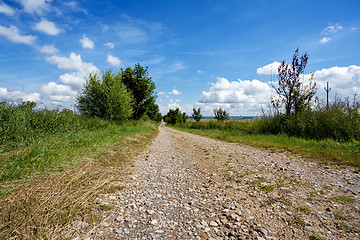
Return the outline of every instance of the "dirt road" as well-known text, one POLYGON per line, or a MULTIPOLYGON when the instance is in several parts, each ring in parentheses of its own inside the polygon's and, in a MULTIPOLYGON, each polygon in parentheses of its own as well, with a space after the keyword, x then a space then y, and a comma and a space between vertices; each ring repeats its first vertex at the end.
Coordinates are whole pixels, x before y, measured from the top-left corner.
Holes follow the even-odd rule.
POLYGON ((105 194, 99 197, 99 202, 105 206, 112 206, 104 212, 100 223, 96 224, 77 222, 73 224, 68 234, 73 239, 310 239, 360 239, 360 174, 351 169, 346 169, 309 162, 297 156, 265 150, 260 150, 232 143, 228 143, 174 130, 166 127, 160 127, 160 133, 151 146, 134 160, 135 167, 123 189, 113 194, 105 194))

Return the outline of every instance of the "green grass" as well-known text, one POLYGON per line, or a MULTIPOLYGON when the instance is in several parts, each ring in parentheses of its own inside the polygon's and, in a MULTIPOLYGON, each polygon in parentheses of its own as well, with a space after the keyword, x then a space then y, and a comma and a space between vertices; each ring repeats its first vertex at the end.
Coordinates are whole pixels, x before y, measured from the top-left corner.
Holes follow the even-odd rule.
POLYGON ((69 223, 77 219, 90 223, 100 221, 99 212, 111 210, 112 206, 96 204, 96 200, 99 194, 110 193, 123 189, 119 183, 130 170, 133 163, 131 159, 147 145, 157 135, 156 124, 151 122, 139 121, 120 124, 111 124, 106 128, 52 134, 29 144, 26 148, 15 149, 0 155, 1 180, 0 215, 0 239, 50 239, 59 238, 60 234, 69 223))
MULTIPOLYGON (((288 151, 292 153, 299 154, 305 157, 324 163, 328 163, 340 165, 347 165, 356 167, 360 167, 360 141, 342 142, 338 142, 330 139, 317 141, 318 140, 310 140, 294 137, 290 137, 284 134, 278 135, 252 134, 245 133, 241 131, 235 130, 204 129, 195 129, 191 128, 187 125, 180 125, 175 128, 197 134, 222 140, 230 142, 235 142, 260 148, 264 148, 276 151, 288 151)), ((250 121, 244 121, 243 125, 250 121)))
POLYGON ((73 132, 69 132, 53 134, 33 142, 26 147, 3 153, 0 154, 0 182, 25 178, 36 172, 53 171, 61 171, 67 165, 77 163, 82 157, 92 157, 102 152, 106 148, 115 143, 124 139, 129 136, 148 133, 154 131, 154 127, 149 123, 145 122, 131 122, 118 125, 113 123, 104 129, 84 130, 73 132))

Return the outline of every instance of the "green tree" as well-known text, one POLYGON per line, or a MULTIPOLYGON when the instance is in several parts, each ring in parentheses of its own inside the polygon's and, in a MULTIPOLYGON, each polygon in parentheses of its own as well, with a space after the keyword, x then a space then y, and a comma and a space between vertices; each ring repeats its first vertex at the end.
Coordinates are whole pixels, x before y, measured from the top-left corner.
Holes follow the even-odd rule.
POLYGON ((284 61, 281 64, 278 69, 278 75, 277 73, 278 82, 277 86, 272 86, 276 92, 278 96, 277 97, 273 97, 271 101, 274 108, 279 112, 281 107, 285 104, 285 113, 287 117, 292 113, 298 113, 309 107, 312 99, 316 92, 316 84, 314 80, 314 75, 312 74, 308 85, 304 86, 301 80, 308 60, 308 54, 306 53, 299 57, 299 49, 297 49, 293 55, 293 59, 291 64, 289 64, 284 61))
POLYGON ((226 120, 230 119, 229 115, 230 114, 221 108, 217 109, 214 109, 215 120, 216 119, 220 121, 226 120))
POLYGON ((134 70, 130 67, 126 68, 125 70, 121 69, 121 78, 122 82, 126 85, 127 89, 130 90, 133 95, 134 99, 134 103, 133 108, 134 110, 133 115, 133 119, 137 120, 144 116, 144 115, 148 115, 151 119, 159 115, 156 113, 154 113, 155 108, 155 101, 157 96, 155 92, 155 88, 156 88, 155 84, 149 76, 147 67, 143 68, 139 63, 135 65, 134 70))
POLYGON ((129 119, 132 115, 133 111, 132 104, 133 106, 133 97, 121 80, 121 73, 113 73, 110 69, 102 74, 101 78, 96 74, 91 74, 87 80, 77 99, 77 108, 82 114, 117 121, 121 121, 129 119))
POLYGON ((201 112, 201 108, 196 109, 194 106, 193 111, 192 117, 198 122, 201 120, 202 116, 201 112))
POLYGON ((170 109, 168 113, 163 117, 165 122, 172 125, 177 124, 185 123, 188 117, 185 112, 183 114, 179 109, 179 108, 174 109, 176 110, 170 109))

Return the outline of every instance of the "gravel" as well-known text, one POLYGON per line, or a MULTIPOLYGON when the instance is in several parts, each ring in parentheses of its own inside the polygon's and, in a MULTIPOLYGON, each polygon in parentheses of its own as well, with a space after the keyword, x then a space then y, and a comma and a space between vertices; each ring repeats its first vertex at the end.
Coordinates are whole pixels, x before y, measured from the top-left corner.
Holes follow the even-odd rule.
POLYGON ((64 236, 74 239, 305 239, 315 235, 333 239, 359 239, 360 220, 359 211, 360 176, 354 169, 325 165, 307 161, 298 156, 229 143, 175 130, 165 127, 159 127, 160 132, 149 148, 135 159, 135 167, 125 184, 125 188, 115 193, 99 195, 99 203, 112 206, 112 210, 104 211, 98 223, 72 223, 64 236), (341 195, 349 196, 353 201, 340 201, 335 197, 341 195))

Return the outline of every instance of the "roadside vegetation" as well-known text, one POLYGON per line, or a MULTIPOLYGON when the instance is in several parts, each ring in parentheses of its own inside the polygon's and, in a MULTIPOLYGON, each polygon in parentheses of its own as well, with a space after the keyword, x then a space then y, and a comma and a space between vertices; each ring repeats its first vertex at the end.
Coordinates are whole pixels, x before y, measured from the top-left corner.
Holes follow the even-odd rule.
POLYGON ((156 136, 158 122, 162 117, 155 102, 156 97, 155 86, 148 74, 147 70, 137 64, 134 69, 130 68, 117 72, 105 71, 101 76, 90 75, 77 99, 76 111, 40 108, 33 102, 12 103, 0 101, 0 239, 48 239, 59 238, 68 223, 76 220, 89 222, 97 220, 102 206, 97 206, 96 199, 99 194, 123 189, 121 182, 125 175, 131 171, 131 159, 156 136))
POLYGON ((290 64, 283 61, 279 67, 277 76, 278 82, 272 86, 278 95, 271 97, 271 108, 258 119, 248 120, 225 120, 229 117, 219 117, 220 113, 225 116, 220 110, 214 109, 215 120, 190 121, 176 126, 185 130, 229 141, 233 141, 260 147, 276 149, 284 149, 288 151, 301 154, 306 157, 322 162, 360 167, 360 104, 355 95, 352 101, 348 98, 343 100, 336 98, 334 102, 325 104, 317 99, 313 100, 316 93, 316 84, 312 73, 308 82, 302 78, 308 59, 307 53, 299 57, 299 50, 297 49, 290 64))

